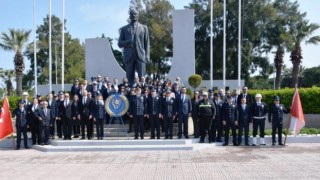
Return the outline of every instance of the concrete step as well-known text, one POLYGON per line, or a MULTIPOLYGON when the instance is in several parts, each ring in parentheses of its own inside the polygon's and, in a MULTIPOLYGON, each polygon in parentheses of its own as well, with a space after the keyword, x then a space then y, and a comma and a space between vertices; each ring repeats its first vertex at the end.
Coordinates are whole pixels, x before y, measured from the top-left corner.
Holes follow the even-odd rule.
POLYGON ((32 146, 32 148, 40 151, 47 152, 66 152, 87 151, 153 151, 151 150, 159 151, 166 150, 164 151, 181 150, 193 150, 194 147, 193 142, 195 140, 185 140, 181 139, 165 140, 161 139, 151 140, 135 140, 129 139, 131 140, 74 140, 70 141, 66 140, 55 140, 51 142, 51 145, 44 145, 46 146, 36 145, 32 146))
POLYGON ((179 146, 175 145, 163 145, 159 146, 149 145, 138 145, 134 146, 130 145, 112 146, 53 146, 51 145, 43 146, 36 145, 31 147, 36 150, 38 150, 44 152, 84 152, 91 151, 89 152, 100 151, 162 151, 183 150, 193 150, 193 146, 189 145, 183 145, 179 146))
POLYGON ((128 140, 53 140, 51 143, 51 145, 56 146, 109 146, 120 145, 124 146, 126 145, 130 146, 143 145, 184 145, 186 144, 186 140, 177 139, 169 140, 160 139, 148 140, 149 139, 141 140, 133 140, 133 138, 132 138, 128 140))

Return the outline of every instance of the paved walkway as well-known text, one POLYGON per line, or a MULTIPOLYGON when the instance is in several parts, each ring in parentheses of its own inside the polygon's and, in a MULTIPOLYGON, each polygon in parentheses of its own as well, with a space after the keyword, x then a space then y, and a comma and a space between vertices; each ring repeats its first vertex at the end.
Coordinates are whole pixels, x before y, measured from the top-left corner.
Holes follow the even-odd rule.
POLYGON ((26 150, 22 149, 18 151, 0 149, 0 179, 3 180, 21 179, 25 180, 34 179, 63 179, 67 180, 78 179, 142 179, 232 179, 286 179, 290 180, 295 179, 320 179, 320 144, 290 144, 285 147, 272 147, 268 146, 264 148, 244 147, 215 147, 197 151, 161 151, 119 152, 91 152, 45 153, 30 149, 26 150))

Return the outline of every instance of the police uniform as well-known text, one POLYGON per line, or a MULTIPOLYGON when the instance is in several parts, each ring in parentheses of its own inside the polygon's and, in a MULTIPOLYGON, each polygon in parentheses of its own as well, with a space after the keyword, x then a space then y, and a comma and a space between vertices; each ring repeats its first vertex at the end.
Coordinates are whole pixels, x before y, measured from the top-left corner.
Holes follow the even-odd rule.
POLYGON ((147 113, 147 104, 146 97, 141 95, 140 96, 134 95, 136 96, 132 96, 132 97, 130 100, 129 111, 131 116, 132 114, 134 122, 135 139, 138 139, 139 135, 139 130, 141 139, 144 139, 144 117, 147 113))
MULTIPOLYGON (((272 145, 275 145, 276 142, 275 137, 276 132, 278 129, 278 141, 279 145, 283 145, 282 142, 282 138, 283 120, 283 113, 289 113, 289 111, 281 104, 275 105, 277 104, 273 104, 270 109, 268 115, 268 119, 271 124, 272 121, 272 145)), ((280 99, 277 95, 276 97, 275 95, 274 100, 280 101, 280 99)))
MULTIPOLYGON (((228 102, 224 103, 224 104, 222 108, 222 121, 225 121, 226 123, 224 127, 225 133, 224 131, 225 137, 225 143, 222 145, 228 145, 229 139, 229 134, 230 128, 231 128, 233 140, 233 145, 237 145, 236 129, 236 125, 235 123, 237 120, 237 105, 233 103, 233 100, 232 103, 229 104, 228 102)), ((227 99, 232 99, 232 97, 231 96, 227 96, 227 99)))
MULTIPOLYGON (((214 124, 213 122, 212 125, 212 132, 213 134, 212 141, 222 142, 221 138, 222 136, 223 131, 222 116, 222 107, 224 102, 220 99, 219 100, 215 100, 213 101, 215 106, 216 111, 215 118, 214 124)), ((220 94, 215 93, 215 96, 219 96, 220 98, 220 94)))
MULTIPOLYGON (((24 146, 27 150, 28 149, 28 145, 27 128, 28 124, 27 117, 27 112, 25 108, 20 109, 20 106, 13 111, 13 116, 16 116, 16 122, 15 124, 16 128, 17 140, 17 144, 16 149, 20 149, 21 139, 21 133, 23 136, 24 142, 24 146)), ((25 103, 21 101, 20 101, 19 103, 25 103)))
MULTIPOLYGON (((171 140, 173 137, 173 117, 176 113, 176 103, 174 98, 170 97, 171 98, 166 97, 163 99, 162 106, 162 110, 163 120, 165 132, 165 139, 167 139, 170 137, 171 140)), ((172 93, 169 91, 165 92, 168 93, 172 93)))
MULTIPOLYGON (((213 121, 215 117, 216 111, 214 103, 209 99, 203 99, 199 101, 197 108, 199 120, 200 134, 200 143, 203 143, 205 138, 206 133, 206 129, 208 131, 209 139, 209 143, 211 143, 213 138, 213 135, 211 129, 212 125, 211 127, 213 121)), ((205 92, 204 91, 203 96, 208 96, 207 92, 205 92)))
MULTIPOLYGON (((265 116, 267 112, 267 107, 265 103, 263 102, 256 102, 251 104, 251 111, 253 126, 253 132, 252 145, 255 146, 257 141, 256 142, 256 137, 258 129, 259 127, 260 137, 260 145, 265 145, 264 137, 265 121, 265 116)), ((257 94, 256 97, 263 97, 259 94, 257 94)))
MULTIPOLYGON (((151 139, 155 139, 155 129, 157 132, 157 139, 160 139, 160 126, 159 115, 161 114, 162 110, 161 103, 161 99, 157 93, 154 97, 151 95, 149 96, 147 100, 148 106, 148 113, 150 121, 151 129, 151 139)), ((153 92, 157 90, 153 89, 151 91, 153 92)))

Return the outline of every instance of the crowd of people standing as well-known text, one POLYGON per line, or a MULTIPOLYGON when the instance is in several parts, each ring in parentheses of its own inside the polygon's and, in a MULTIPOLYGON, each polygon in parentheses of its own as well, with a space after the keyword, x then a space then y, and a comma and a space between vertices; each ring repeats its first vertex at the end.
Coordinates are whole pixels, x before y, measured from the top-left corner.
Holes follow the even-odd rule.
MULTIPOLYGON (((172 139, 175 134, 179 138, 189 138, 188 118, 192 118, 194 131, 193 138, 200 138, 200 143, 204 143, 208 134, 208 143, 221 142, 224 136, 224 146, 229 145, 229 133, 231 129, 232 141, 234 146, 242 145, 242 138, 245 146, 257 146, 257 133, 259 129, 260 145, 265 145, 264 134, 266 116, 268 112, 268 119, 272 124, 272 145, 276 144, 275 135, 278 131, 278 144, 283 146, 281 137, 283 124, 283 113, 289 113, 281 103, 278 96, 274 96, 274 104, 269 108, 262 100, 261 94, 251 95, 247 87, 243 87, 241 95, 236 89, 232 92, 221 89, 214 93, 214 89, 194 91, 192 97, 187 94, 187 90, 178 76, 173 83, 168 79, 135 78, 134 83, 129 84, 125 77, 120 84, 116 78, 111 82, 108 77, 103 78, 99 75, 92 78, 90 85, 86 79, 81 83, 76 78, 69 93, 61 91, 57 94, 49 93, 44 100, 40 94, 30 102, 27 91, 23 93, 23 98, 19 101, 19 105, 12 114, 16 117, 17 141, 17 149, 20 149, 21 133, 25 136, 27 131, 31 131, 32 137, 32 144, 48 145, 51 139, 60 138, 67 140, 74 138, 86 139, 90 140, 94 138, 94 125, 96 129, 96 139, 100 140, 104 138, 104 124, 109 122, 110 117, 105 110, 105 101, 111 94, 118 93, 127 97, 129 104, 129 109, 123 118, 129 125, 129 132, 134 131, 134 139, 144 139, 144 133, 150 131, 150 139, 160 139, 161 132, 164 132, 164 139, 172 139), (251 144, 249 144, 249 127, 253 123, 253 135, 251 144), (178 135, 173 133, 173 122, 178 122, 178 135)), ((26 139, 25 137, 25 148, 27 148, 26 139)))

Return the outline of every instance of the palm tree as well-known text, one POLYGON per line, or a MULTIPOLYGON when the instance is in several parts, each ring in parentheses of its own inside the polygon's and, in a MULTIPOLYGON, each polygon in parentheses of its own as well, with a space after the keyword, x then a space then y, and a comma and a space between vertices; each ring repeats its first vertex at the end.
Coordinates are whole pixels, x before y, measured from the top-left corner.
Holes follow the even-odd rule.
POLYGON ((20 29, 15 30, 10 28, 9 30, 9 34, 7 34, 3 32, 1 34, 1 38, 0 47, 4 49, 4 50, 11 51, 15 52, 14 61, 15 70, 16 76, 16 91, 17 95, 21 95, 22 93, 22 80, 23 72, 25 68, 24 58, 23 57, 22 50, 23 48, 27 42, 31 31, 27 31, 20 29))
POLYGON ((3 70, 1 67, 0 72, 0 77, 3 81, 4 79, 5 85, 6 83, 6 88, 8 96, 10 96, 12 91, 13 91, 13 88, 12 81, 15 76, 15 74, 14 70, 3 70))
MULTIPOLYGON (((292 87, 294 87, 299 84, 298 83, 299 71, 300 65, 302 61, 301 60, 303 59, 301 47, 301 42, 305 41, 306 44, 318 44, 320 41, 320 35, 316 36, 312 36, 315 31, 320 28, 318 24, 313 23, 309 23, 309 21, 307 20, 299 20, 301 21, 297 21, 296 25, 293 28, 293 35, 295 40, 295 44, 290 56, 293 65, 292 76, 292 87)), ((305 17, 305 13, 300 17, 305 17)))

